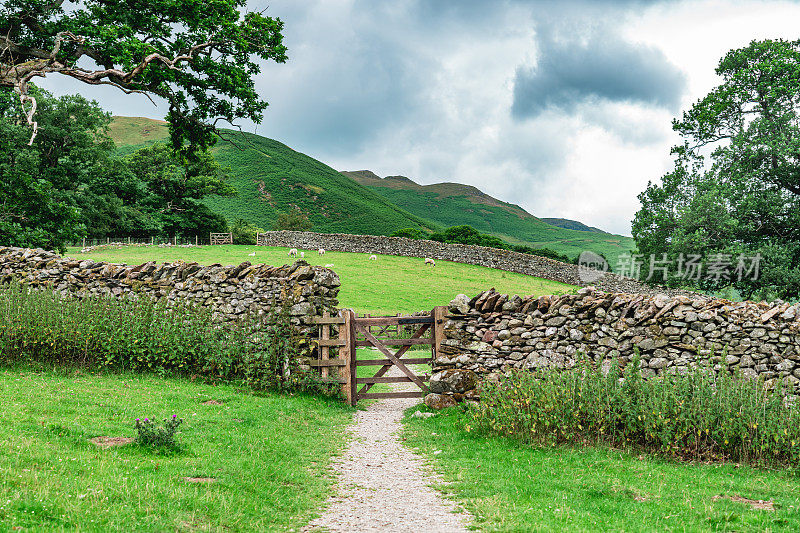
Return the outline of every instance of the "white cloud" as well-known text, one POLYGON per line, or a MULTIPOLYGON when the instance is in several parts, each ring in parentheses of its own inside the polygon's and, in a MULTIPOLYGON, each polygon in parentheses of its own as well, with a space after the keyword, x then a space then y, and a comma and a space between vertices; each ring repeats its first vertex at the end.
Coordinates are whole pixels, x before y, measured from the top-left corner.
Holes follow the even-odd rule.
MULTIPOLYGON (((535 66, 543 51, 535 30, 559 23, 584 39, 593 35, 625 48, 634 59, 639 49, 686 74, 686 89, 680 102, 683 109, 708 92, 717 81, 712 71, 725 51, 759 38, 797 38, 796 20, 800 20, 800 4, 787 2, 736 1, 648 2, 567 2, 510 0, 502 3, 405 0, 378 3, 362 0, 269 1, 267 14, 285 19, 289 62, 284 65, 266 64, 257 86, 263 98, 270 102, 262 126, 248 128, 286 143, 341 170, 372 169, 381 175, 402 174, 424 183, 455 181, 476 185, 496 197, 519 204, 538 216, 562 216, 628 235, 640 194, 649 180, 656 180, 670 168, 669 148, 677 141, 670 129, 669 90, 655 97, 608 98, 602 91, 588 92, 576 105, 544 110, 524 121, 512 118, 515 74, 520 66, 535 66)), ((153 107, 144 97, 122 95, 111 88, 90 88, 55 78, 42 84, 59 94, 80 91, 95 98, 114 113, 162 118, 166 109, 153 107)), ((268 2, 249 2, 249 9, 262 9, 268 2)))

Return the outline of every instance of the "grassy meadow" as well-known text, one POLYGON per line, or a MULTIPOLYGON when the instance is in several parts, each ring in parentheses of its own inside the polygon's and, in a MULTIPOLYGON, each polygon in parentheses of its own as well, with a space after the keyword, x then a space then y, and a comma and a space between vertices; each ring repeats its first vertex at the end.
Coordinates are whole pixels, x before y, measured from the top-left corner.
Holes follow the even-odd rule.
MULTIPOLYGON (((305 250, 305 260, 316 265, 334 264, 332 268, 339 275, 342 284, 339 297, 341 307, 351 308, 360 313, 384 314, 407 313, 430 309, 439 305, 447 305, 459 292, 472 296, 493 286, 502 293, 525 295, 564 294, 574 290, 573 286, 540 278, 477 266, 437 260, 435 267, 425 266, 422 258, 412 258, 384 255, 378 255, 377 261, 370 261, 367 254, 329 252, 320 257, 315 250, 305 250)), ((280 265, 292 262, 293 258, 287 257, 287 248, 227 245, 184 248, 180 247, 136 247, 105 248, 81 255, 78 248, 69 248, 67 256, 131 264, 139 264, 149 261, 166 262, 179 260, 210 264, 237 265, 244 261, 280 265)))
POLYGON ((310 519, 329 495, 331 484, 328 467, 330 455, 338 453, 345 443, 344 426, 350 421, 352 410, 337 402, 300 395, 254 395, 230 386, 213 386, 183 379, 166 379, 140 374, 103 375, 43 372, 4 368, 0 372, 0 467, 0 530, 47 531, 297 531, 310 519), (148 417, 160 420, 175 414, 185 420, 178 430, 179 451, 162 454, 133 444, 101 449, 88 440, 98 436, 135 437, 134 419, 148 417), (211 478, 215 481, 192 482, 186 478, 211 478))
POLYGON ((477 434, 460 408, 450 408, 428 419, 406 416, 404 436, 407 444, 424 454, 446 482, 438 488, 457 500, 475 516, 475 526, 482 531, 762 531, 798 531, 800 527, 800 478, 795 471, 751 468, 732 463, 722 464, 684 463, 597 446, 577 447, 540 447, 525 445, 514 439, 477 434), (770 501, 774 510, 760 509, 738 498, 770 501))

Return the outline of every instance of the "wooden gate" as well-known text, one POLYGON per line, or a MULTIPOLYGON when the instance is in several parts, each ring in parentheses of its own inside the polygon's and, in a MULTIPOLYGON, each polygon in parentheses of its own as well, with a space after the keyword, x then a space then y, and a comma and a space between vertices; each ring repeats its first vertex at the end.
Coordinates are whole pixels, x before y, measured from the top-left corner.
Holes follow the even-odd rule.
POLYGON ((232 233, 210 233, 210 245, 218 245, 233 244, 233 238, 232 233))
POLYGON ((408 365, 429 364, 438 352, 443 336, 445 307, 435 307, 430 314, 418 315, 371 317, 359 317, 350 309, 341 310, 338 316, 325 316, 314 319, 320 326, 320 335, 316 342, 319 348, 317 361, 312 361, 312 366, 319 368, 323 380, 341 383, 344 395, 351 406, 361 399, 390 398, 410 398, 421 397, 426 394, 429 375, 419 375, 408 365), (414 383, 413 390, 386 392, 368 392, 377 383, 414 383), (416 354, 405 357, 411 346, 429 345, 432 351, 423 357, 416 354), (358 377, 358 367, 381 366, 375 373, 367 377, 358 377), (376 348, 380 355, 376 358, 370 358, 370 353, 357 348, 376 348), (385 376, 395 366, 402 376, 385 376), (395 326, 394 336, 390 336, 391 326, 395 326), (332 358, 332 349, 339 352, 332 358), (400 347, 393 351, 390 346, 400 347))

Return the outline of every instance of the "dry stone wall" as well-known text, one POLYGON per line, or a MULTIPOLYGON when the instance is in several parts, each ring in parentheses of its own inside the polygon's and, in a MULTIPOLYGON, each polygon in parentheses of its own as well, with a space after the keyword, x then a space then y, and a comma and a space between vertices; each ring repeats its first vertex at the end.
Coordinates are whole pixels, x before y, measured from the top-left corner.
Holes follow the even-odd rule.
POLYGON ((327 311, 335 314, 340 283, 338 275, 333 271, 299 261, 291 265, 279 266, 255 265, 245 262, 237 266, 207 265, 179 262, 159 264, 150 262, 135 266, 61 257, 57 254, 38 249, 0 247, 0 284, 6 284, 14 280, 33 287, 42 287, 79 297, 102 296, 123 297, 133 293, 175 301, 182 301, 211 307, 219 321, 234 321, 247 314, 269 315, 287 307, 293 324, 303 333, 312 334, 317 333, 311 319, 327 311))
POLYGON ((717 372, 724 366, 738 367, 743 375, 763 378, 770 384, 779 379, 798 384, 800 380, 800 304, 739 302, 696 297, 615 293, 587 287, 572 295, 519 298, 501 294, 491 289, 471 298, 461 294, 450 303, 444 341, 434 363, 429 404, 445 403, 476 396, 475 386, 482 379, 492 378, 512 369, 569 368, 584 354, 598 365, 610 365, 613 359, 626 366, 637 347, 641 356, 641 373, 647 377, 668 373, 680 373, 699 362, 709 363, 717 372))
MULTIPOLYGON (((582 285, 577 266, 537 256, 481 246, 440 243, 436 241, 369 235, 329 234, 289 231, 273 231, 259 234, 258 245, 315 250, 322 248, 333 251, 369 254, 381 254, 444 260, 493 268, 549 279, 573 285, 582 285)), ((655 294, 659 292, 667 292, 671 294, 691 294, 680 291, 668 291, 663 288, 655 288, 612 273, 607 273, 598 280, 592 282, 596 287, 615 292, 630 292, 655 294)))

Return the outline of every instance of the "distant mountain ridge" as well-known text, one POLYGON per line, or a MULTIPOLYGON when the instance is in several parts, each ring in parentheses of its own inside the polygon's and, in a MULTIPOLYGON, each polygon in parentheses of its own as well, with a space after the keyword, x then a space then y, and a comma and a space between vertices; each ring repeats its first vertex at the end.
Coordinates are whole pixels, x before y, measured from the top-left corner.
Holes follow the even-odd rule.
MULTIPOLYGON (((236 188, 238 194, 233 197, 209 197, 203 200, 212 210, 224 216, 231 222, 241 218, 266 230, 272 229, 281 212, 298 209, 308 216, 313 225, 312 230, 320 232, 383 235, 407 227, 413 227, 430 232, 439 227, 410 214, 371 190, 344 176, 332 168, 277 141, 249 133, 225 130, 225 138, 219 140, 211 151, 222 166, 230 169, 230 184, 236 188)), ((148 144, 168 139, 166 122, 134 117, 114 117, 109 133, 121 153, 128 153, 148 144)))
MULTIPOLYGON (((266 230, 272 229, 281 212, 298 209, 309 217, 314 232, 386 235, 403 228, 417 228, 428 234, 451 226, 467 224, 484 233, 495 235, 511 243, 548 248, 574 258, 586 249, 602 253, 613 263, 618 254, 633 250, 633 240, 619 235, 557 227, 537 218, 518 206, 495 198, 472 186, 456 183, 421 185, 404 176, 380 177, 367 170, 341 173, 320 161, 299 152, 277 141, 253 134, 226 130, 225 135, 212 150, 219 164, 230 169, 230 182, 237 190, 236 197, 211 197, 203 200, 211 209, 232 221, 241 218, 266 230)), ((132 117, 114 117, 109 132, 120 153, 125 154, 168 137, 167 124, 162 121, 132 117)))
POLYGON ((630 252, 634 247, 634 241, 629 237, 612 234, 576 221, 557 218, 541 219, 531 214, 520 206, 494 198, 474 186, 449 182, 422 185, 405 176, 389 176, 382 178, 370 170, 342 171, 346 176, 371 189, 405 210, 421 218, 444 227, 465 224, 472 226, 482 232, 498 236, 514 244, 523 244, 539 247, 546 247, 575 258, 584 250, 591 250, 605 255, 613 263, 620 253, 630 252))

